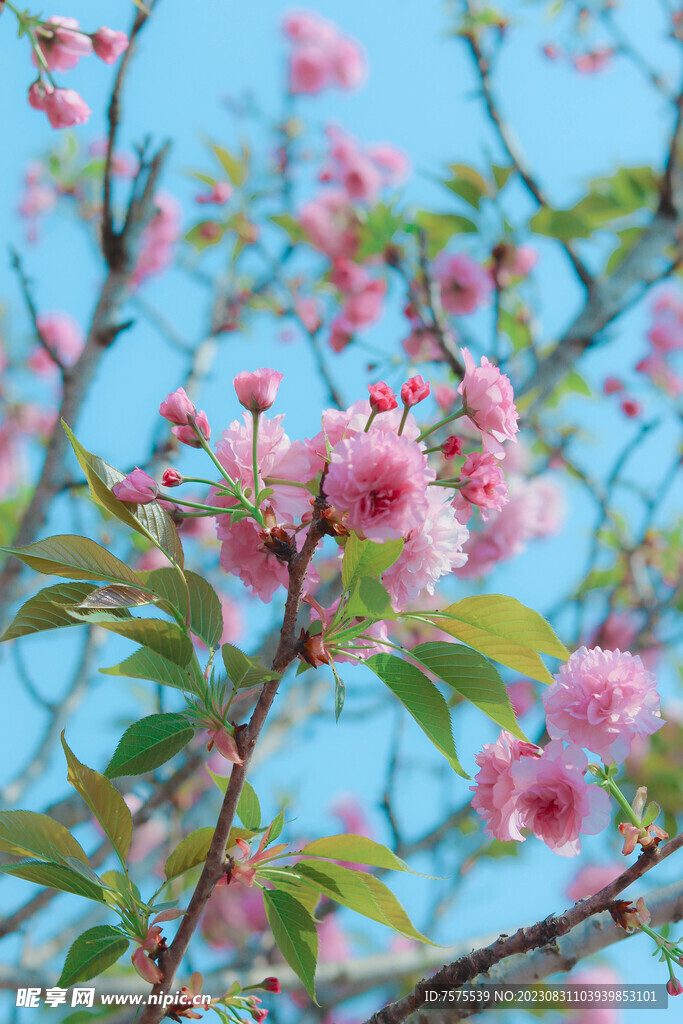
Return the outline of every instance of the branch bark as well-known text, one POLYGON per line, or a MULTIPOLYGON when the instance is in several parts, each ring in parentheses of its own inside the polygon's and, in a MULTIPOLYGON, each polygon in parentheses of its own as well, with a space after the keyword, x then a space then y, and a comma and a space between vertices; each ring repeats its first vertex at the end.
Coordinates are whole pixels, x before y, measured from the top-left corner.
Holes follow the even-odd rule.
POLYGON ((445 966, 429 979, 424 979, 406 996, 384 1007, 367 1020, 364 1024, 400 1024, 426 1003, 425 991, 434 986, 459 988, 507 958, 549 945, 595 915, 605 911, 618 894, 664 859, 683 846, 683 832, 658 849, 645 850, 635 863, 610 884, 588 899, 581 901, 560 916, 553 915, 529 927, 521 928, 511 936, 501 936, 489 946, 479 949, 445 966))

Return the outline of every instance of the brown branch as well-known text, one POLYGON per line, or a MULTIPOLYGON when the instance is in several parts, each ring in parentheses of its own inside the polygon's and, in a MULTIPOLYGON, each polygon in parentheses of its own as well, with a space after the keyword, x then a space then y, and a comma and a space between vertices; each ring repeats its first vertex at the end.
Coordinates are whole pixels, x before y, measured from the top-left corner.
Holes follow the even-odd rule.
MULTIPOLYGON (((74 365, 63 369, 63 390, 57 423, 49 441, 42 470, 30 501, 20 521, 14 541, 18 547, 32 542, 47 520, 50 504, 62 488, 65 463, 70 449, 67 438, 59 423, 61 419, 73 426, 76 422, 103 355, 122 330, 130 325, 119 322, 119 314, 128 294, 132 267, 139 235, 154 211, 154 195, 168 149, 167 144, 144 166, 142 193, 131 200, 125 227, 118 237, 123 249, 123 260, 110 263, 92 317, 83 351, 74 365)), ((0 630, 15 595, 22 564, 17 559, 9 559, 0 574, 0 630)), ((146 15, 137 31, 146 22, 146 15)))
POLYGON ((426 990, 438 986, 457 989, 478 975, 486 972, 493 966, 509 957, 548 945, 594 915, 604 911, 619 893, 683 845, 683 832, 660 848, 643 851, 637 861, 616 879, 593 896, 576 904, 560 916, 553 915, 527 928, 521 928, 511 936, 501 936, 489 946, 477 950, 444 967, 429 979, 423 979, 408 995, 384 1007, 367 1020, 364 1024, 400 1024, 426 1003, 426 990))
MULTIPOLYGON (((233 767, 208 854, 200 877, 173 941, 159 961, 164 980, 153 987, 152 995, 159 996, 172 990, 176 974, 209 899, 217 883, 226 872, 225 851, 253 751, 279 688, 279 679, 265 684, 244 734, 240 741, 240 752, 244 763, 233 767)), ((321 517, 327 501, 321 491, 314 504, 312 521, 301 551, 294 555, 289 564, 289 585, 278 646, 272 665, 273 670, 282 674, 296 656, 297 646, 295 629, 306 573, 317 546, 323 536, 321 517)), ((140 1024, 158 1024, 165 1012, 163 1006, 148 1004, 140 1020, 140 1024)))
MULTIPOLYGON (((552 206, 530 168, 510 128, 504 121, 494 96, 491 81, 491 66, 483 51, 477 33, 473 32, 463 37, 469 49, 479 76, 482 94, 489 117, 495 128, 500 141, 507 155, 532 198, 542 207, 552 206)), ((562 245, 583 284, 590 290, 592 283, 592 276, 570 242, 563 242, 562 245)), ((466 12, 472 13, 470 0, 465 0, 466 12)))
POLYGON ((12 247, 10 251, 11 265, 17 275, 24 300, 33 326, 36 339, 63 375, 65 367, 58 352, 49 344, 40 328, 38 321, 38 313, 33 296, 30 283, 24 271, 19 254, 12 247))

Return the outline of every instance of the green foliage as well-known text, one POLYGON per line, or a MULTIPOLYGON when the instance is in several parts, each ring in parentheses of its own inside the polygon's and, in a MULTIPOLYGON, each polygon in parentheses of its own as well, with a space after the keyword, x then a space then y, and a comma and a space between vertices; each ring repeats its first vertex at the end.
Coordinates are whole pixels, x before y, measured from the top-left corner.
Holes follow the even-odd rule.
POLYGON ((343 609, 343 617, 348 618, 368 618, 376 621, 394 619, 398 617, 393 610, 389 594, 378 580, 365 577, 356 580, 353 585, 347 602, 343 609))
POLYGON ((266 668, 246 655, 238 648, 231 644, 227 643, 221 647, 224 664, 230 681, 236 689, 249 687, 261 684, 268 681, 279 679, 281 674, 266 668))
POLYGON ((80 624, 80 620, 74 618, 70 610, 74 605, 78 605, 98 588, 88 583, 61 583, 41 590, 27 601, 18 611, 13 621, 0 639, 4 641, 44 631, 80 624))
POLYGON ((444 182, 446 188, 453 192, 469 205, 479 210, 482 198, 486 197, 489 193, 489 186, 480 173, 470 166, 462 164, 451 164, 448 169, 452 172, 452 177, 444 182))
POLYGON ((354 583, 363 578, 376 578, 397 561, 402 552, 404 544, 402 539, 378 543, 360 539, 355 533, 351 533, 345 544, 342 565, 342 583, 345 590, 350 590, 354 583))
POLYGON ((459 234, 477 233, 478 229, 476 224, 468 218, 457 214, 432 212, 421 210, 416 213, 415 223, 418 228, 425 231, 427 243, 427 254, 431 259, 447 246, 452 237, 459 234))
POLYGON ((241 157, 236 156, 225 147, 214 143, 210 143, 210 148, 213 154, 232 183, 238 187, 242 185, 246 180, 248 172, 248 154, 245 148, 241 157))
POLYGON ((142 580, 157 597, 161 599, 162 607, 178 610, 183 621, 187 615, 188 596, 190 604, 190 630, 204 642, 211 650, 219 646, 223 631, 223 621, 222 610, 219 598, 212 586, 202 577, 191 571, 184 572, 185 583, 176 570, 165 568, 141 574, 142 580))
POLYGON ((67 780, 77 791, 96 818, 122 862, 126 859, 132 836, 132 820, 131 813, 121 795, 106 777, 81 763, 70 749, 62 732, 62 743, 68 766, 67 780))
POLYGON ((399 700, 438 750, 448 761, 457 773, 463 777, 468 778, 458 759, 453 739, 451 718, 448 706, 442 695, 430 680, 415 666, 394 655, 381 653, 369 658, 363 663, 369 668, 383 681, 399 700))
POLYGON ((432 945, 430 941, 415 928, 399 902, 389 888, 376 877, 365 872, 328 861, 315 859, 296 863, 296 873, 329 898, 363 916, 387 926, 406 938, 432 945))
POLYGON ((86 981, 98 975, 118 961, 128 948, 130 942, 117 929, 107 925, 100 925, 86 931, 77 938, 69 949, 58 983, 58 987, 67 988, 80 982, 86 981))
POLYGON ((482 595, 467 598, 451 605, 438 614, 425 613, 420 616, 433 622, 440 629, 454 636, 469 646, 498 662, 538 681, 550 683, 552 678, 537 651, 564 660, 570 655, 545 619, 513 598, 503 595, 482 595))
POLYGON ((131 618, 124 620, 106 613, 80 613, 81 621, 94 624, 140 644, 182 668, 186 667, 193 657, 192 643, 188 635, 174 623, 158 619, 131 618))
POLYGON ((63 422, 64 429, 88 482, 90 492, 95 502, 122 522, 148 539, 173 562, 182 568, 183 564, 183 552, 178 533, 170 517, 156 501, 141 505, 121 502, 113 494, 111 488, 125 478, 123 474, 83 447, 68 426, 63 422))
POLYGON ((261 813, 260 803, 257 796, 253 788, 249 782, 245 779, 236 811, 237 815, 245 828, 256 831, 260 829, 261 813))
POLYGON ((194 735, 194 728, 183 714, 166 713, 148 716, 130 726, 123 735, 110 762, 105 771, 105 777, 112 778, 128 775, 139 775, 153 770, 168 761, 187 745, 194 735))
POLYGON ((106 903, 104 890, 101 886, 72 867, 58 863, 35 860, 25 860, 12 864, 0 865, 0 872, 29 881, 41 886, 54 889, 89 899, 95 902, 106 903))
POLYGON ((185 837, 181 841, 165 862, 165 876, 167 880, 180 876, 185 872, 205 861, 209 851, 215 829, 211 826, 195 830, 185 837))
POLYGON ((301 980, 312 1000, 317 1003, 314 984, 314 980, 318 951, 318 940, 315 922, 309 910, 290 893, 278 889, 271 891, 263 890, 264 904, 269 924, 277 946, 287 962, 301 980))
POLYGON ((356 258, 359 262, 365 261, 370 257, 382 254, 393 241, 395 235, 405 228, 404 217, 396 213, 393 206, 380 202, 372 207, 361 222, 359 234, 360 235, 359 246, 356 258))
POLYGON ((105 548, 88 538, 70 535, 59 535, 19 548, 0 548, 1 550, 18 558, 31 568, 43 574, 83 580, 107 580, 113 583, 121 583, 138 586, 139 580, 135 573, 105 548))
POLYGON ((36 857, 44 860, 65 863, 72 857, 87 865, 87 856, 77 841, 62 824, 44 814, 22 810, 0 811, 0 850, 20 857, 36 857))
POLYGON ((290 214, 281 214, 279 215, 274 215, 269 218, 272 223, 280 227, 288 236, 293 244, 307 240, 305 233, 297 221, 290 214))
POLYGON ((505 686, 495 667, 478 652, 463 645, 438 641, 421 644, 410 651, 410 657, 420 662, 423 667, 443 681, 497 724, 522 740, 527 740, 518 724, 505 686))
POLYGON ((310 843, 297 852, 320 858, 324 858, 349 862, 361 863, 368 866, 405 872, 411 871, 406 862, 399 858, 388 848, 364 836, 347 833, 317 839, 310 843))
POLYGON ((148 680, 170 686, 177 689, 194 692, 193 681, 189 672, 175 663, 147 648, 141 647, 122 662, 108 668, 98 670, 103 674, 114 675, 148 680))

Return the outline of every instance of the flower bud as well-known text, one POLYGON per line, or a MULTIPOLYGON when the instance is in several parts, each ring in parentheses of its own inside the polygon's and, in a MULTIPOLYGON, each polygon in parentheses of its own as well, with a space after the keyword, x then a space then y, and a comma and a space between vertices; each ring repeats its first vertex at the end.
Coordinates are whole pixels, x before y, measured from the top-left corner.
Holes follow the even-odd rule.
POLYGON ((396 397, 391 388, 383 381, 368 386, 371 406, 375 413, 380 413, 392 410, 398 407, 398 403, 396 397))
POLYGON ((404 405, 408 407, 412 407, 427 398, 430 393, 430 386, 429 382, 425 382, 421 375, 416 375, 401 386, 401 398, 404 405))
POLYGON ((162 484, 166 487, 175 487, 181 485, 183 482, 183 476, 176 470, 171 468, 164 471, 162 478, 162 484))
MULTIPOLYGON (((178 439, 182 443, 186 444, 191 447, 198 448, 202 447, 201 443, 193 426, 191 425, 177 425, 172 427, 172 432, 178 439)), ((211 429, 205 411, 198 411, 195 416, 195 422, 196 426, 207 442, 211 436, 211 429)))
POLYGON ((155 500, 159 489, 153 478, 140 468, 136 468, 121 481, 112 487, 112 492, 117 499, 121 501, 139 504, 146 504, 155 500))
POLYGON ((128 48, 129 42, 127 35, 121 31, 114 30, 108 27, 104 26, 92 35, 92 43, 94 51, 104 62, 111 64, 115 62, 125 51, 128 48))
POLYGON ((674 996, 683 994, 683 986, 679 980, 675 977, 672 977, 667 983, 666 988, 669 995, 674 996))
POLYGON ((157 984, 163 980, 163 976, 161 970, 157 964, 149 958, 142 947, 138 947, 132 955, 131 959, 137 973, 146 981, 151 984, 157 984))
POLYGON ((280 383, 283 378, 282 374, 272 369, 266 368, 261 368, 252 372, 243 371, 234 378, 233 382, 238 399, 245 408, 252 412, 263 412, 270 408, 274 403, 280 383))
POLYGON ((264 990, 276 993, 281 993, 281 986, 278 977, 267 977, 261 984, 261 986, 264 990))
POLYGON ((196 415, 196 408, 187 395, 184 389, 181 387, 174 392, 168 395, 166 399, 162 402, 159 408, 159 413, 173 424, 182 426, 190 424, 190 417, 196 415))
POLYGON ((450 436, 442 443, 441 450, 446 459, 449 460, 462 455, 462 440, 456 436, 450 436))

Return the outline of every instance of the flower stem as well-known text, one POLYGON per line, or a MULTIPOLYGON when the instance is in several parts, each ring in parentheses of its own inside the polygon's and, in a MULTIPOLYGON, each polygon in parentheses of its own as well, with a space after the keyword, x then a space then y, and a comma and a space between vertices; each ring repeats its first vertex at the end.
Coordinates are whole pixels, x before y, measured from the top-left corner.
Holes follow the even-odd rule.
POLYGON ((403 411, 402 417, 399 425, 398 432, 399 437, 402 434, 407 418, 409 411, 409 407, 405 404, 403 411))
POLYGON ((254 501, 257 508, 259 504, 259 480, 258 457, 258 434, 260 418, 260 411, 257 410, 252 412, 253 423, 252 432, 252 462, 254 482, 254 501))
POLYGON ((422 432, 417 439, 420 442, 437 430, 449 423, 465 415, 464 406, 461 410, 444 418, 422 432))

